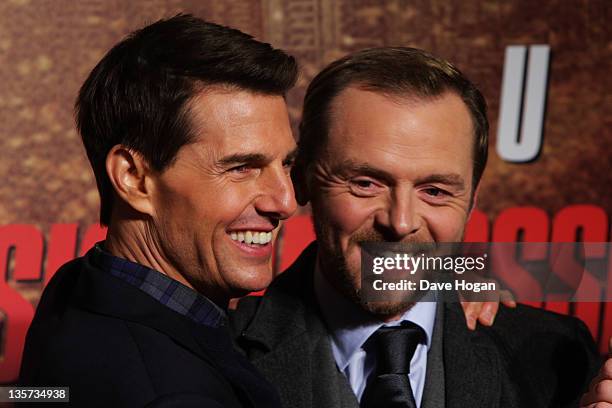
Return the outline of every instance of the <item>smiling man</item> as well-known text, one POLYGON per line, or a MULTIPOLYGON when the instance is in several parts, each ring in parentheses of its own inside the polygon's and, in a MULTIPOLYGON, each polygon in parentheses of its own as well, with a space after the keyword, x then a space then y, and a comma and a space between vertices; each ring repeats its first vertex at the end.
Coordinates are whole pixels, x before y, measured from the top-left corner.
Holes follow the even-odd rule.
MULTIPOLYGON (((382 302, 366 302, 361 287, 361 248, 368 242, 419 243, 460 242, 475 202, 488 151, 488 126, 485 101, 478 89, 451 64, 416 48, 380 48, 360 51, 332 63, 312 80, 305 97, 298 154, 292 175, 299 203, 311 203, 317 240, 271 286, 263 297, 241 300, 234 321, 235 338, 252 362, 277 386, 286 407, 436 408, 445 407, 575 407, 596 370, 597 360, 594 343, 585 325, 577 319, 527 307, 501 308, 494 324, 469 331, 456 297, 445 303, 426 302, 410 303, 395 298, 382 302)), ((588 402, 601 400, 602 391, 584 398, 588 402)), ((602 372, 599 381, 609 378, 602 372)))
MULTIPOLYGON (((108 226, 107 238, 84 256, 63 266, 45 290, 26 341, 21 377, 22 385, 70 386, 70 400, 76 406, 139 406, 274 407, 280 405, 276 392, 232 346, 224 315, 229 299, 266 288, 273 279, 272 248, 281 221, 291 215, 297 207, 289 174, 296 148, 291 132, 284 96, 297 79, 295 59, 236 30, 212 24, 184 15, 157 22, 136 32, 111 49, 91 73, 82 87, 76 105, 78 127, 95 175, 101 200, 101 222, 108 226)), ((473 304, 466 311, 478 315, 481 305, 473 304)))
POLYGON ((27 338, 21 374, 22 385, 70 386, 70 401, 74 406, 101 407, 179 406, 232 407, 279 407, 278 395, 271 385, 232 347, 224 313, 229 299, 265 288, 272 281, 272 243, 280 223, 297 209, 289 173, 295 148, 283 95, 296 81, 297 69, 293 58, 238 31, 183 15, 155 23, 134 33, 111 49, 86 79, 76 103, 77 125, 94 171, 101 200, 101 222, 109 226, 107 238, 82 257, 63 266, 45 289, 27 338))

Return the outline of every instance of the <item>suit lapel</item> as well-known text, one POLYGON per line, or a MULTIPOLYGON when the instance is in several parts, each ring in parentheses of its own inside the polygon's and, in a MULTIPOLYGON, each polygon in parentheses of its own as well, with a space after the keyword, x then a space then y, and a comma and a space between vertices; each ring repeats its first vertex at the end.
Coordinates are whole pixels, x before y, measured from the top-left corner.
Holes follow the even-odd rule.
POLYGON ((261 352, 250 353, 251 362, 278 387, 285 407, 357 407, 357 402, 344 375, 338 371, 333 356, 327 330, 322 321, 314 297, 312 278, 316 256, 316 246, 312 245, 307 248, 293 265, 278 278, 268 290, 261 301, 253 319, 243 329, 237 328, 242 334, 242 341, 256 345, 261 352))
POLYGON ((442 303, 438 303, 436 309, 436 314, 435 323, 433 331, 430 349, 428 353, 427 360, 426 378, 421 403, 421 408, 445 408, 445 391, 444 372, 443 349, 444 313, 445 305, 442 303))
MULTIPOLYGON (((277 279, 261 301, 253 319, 240 331, 245 340, 256 343, 262 352, 251 355, 253 363, 279 388, 284 404, 288 407, 358 407, 358 403, 344 375, 338 371, 331 350, 329 338, 314 299, 312 285, 312 273, 317 249, 311 245, 290 268, 277 279)), ((501 388, 499 371, 501 363, 497 350, 484 328, 480 327, 475 333, 467 329, 463 312, 458 303, 444 303, 442 341, 445 400, 445 408, 461 408, 470 406, 499 407, 501 388)))
POLYGON ((499 406, 501 389, 500 368, 500 358, 491 338, 484 333, 485 329, 479 327, 476 332, 470 332, 465 325, 464 313, 458 303, 446 303, 443 344, 446 400, 446 408, 458 408, 471 406, 494 407, 499 406))

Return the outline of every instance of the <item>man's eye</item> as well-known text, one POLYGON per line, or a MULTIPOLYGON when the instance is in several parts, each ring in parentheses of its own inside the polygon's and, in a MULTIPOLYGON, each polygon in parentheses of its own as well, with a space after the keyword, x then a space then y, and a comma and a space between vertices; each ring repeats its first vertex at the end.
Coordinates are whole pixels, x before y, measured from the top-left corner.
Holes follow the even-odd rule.
POLYGON ((245 165, 236 166, 231 168, 228 170, 229 172, 238 173, 240 174, 248 172, 252 167, 249 166, 245 164, 245 165))
POLYGON ((350 186, 353 192, 358 195, 368 195, 368 196, 377 194, 385 187, 375 180, 368 178, 356 178, 350 180, 350 186))
POLYGON ((434 197, 438 197, 447 194, 445 191, 438 188, 432 187, 431 187, 424 190, 427 195, 434 197))
POLYGON ((358 197, 374 197, 381 193, 383 186, 375 181, 367 178, 357 178, 353 179, 350 179, 348 185, 352 194, 358 197))
POLYGON ((290 171, 293 167, 295 163, 295 160, 291 159, 283 162, 283 167, 288 171, 290 171))
POLYGON ((356 179, 351 182, 354 184, 354 185, 360 188, 365 188, 363 189, 371 188, 375 186, 373 182, 371 180, 363 179, 356 179))

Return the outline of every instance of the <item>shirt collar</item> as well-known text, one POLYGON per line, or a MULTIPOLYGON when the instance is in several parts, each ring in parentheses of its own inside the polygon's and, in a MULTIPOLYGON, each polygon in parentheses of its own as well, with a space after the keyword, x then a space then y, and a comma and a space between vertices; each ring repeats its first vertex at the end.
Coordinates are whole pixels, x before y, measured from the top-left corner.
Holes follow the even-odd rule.
POLYGON ((418 302, 397 321, 385 323, 368 314, 357 305, 335 290, 321 272, 317 261, 314 276, 314 289, 316 298, 331 335, 333 353, 340 370, 344 371, 357 351, 361 349, 370 336, 383 325, 390 326, 400 325, 404 321, 410 321, 420 326, 426 332, 426 345, 429 351, 434 326, 436 311, 436 301, 424 301, 418 302))
POLYGON ((104 249, 104 241, 96 243, 92 252, 92 261, 97 267, 146 293, 165 306, 197 323, 216 328, 225 325, 227 317, 225 311, 203 295, 158 271, 137 263, 112 255, 104 249))

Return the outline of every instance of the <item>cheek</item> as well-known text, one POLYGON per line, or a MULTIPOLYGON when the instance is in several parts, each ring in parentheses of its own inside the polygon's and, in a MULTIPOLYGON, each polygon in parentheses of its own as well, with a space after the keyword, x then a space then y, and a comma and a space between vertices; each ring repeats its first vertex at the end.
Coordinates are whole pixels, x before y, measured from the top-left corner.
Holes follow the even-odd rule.
POLYGON ((190 186, 190 184, 177 177, 177 181, 173 183, 167 182, 160 185, 156 195, 156 204, 158 216, 161 220, 174 219, 182 219, 181 214, 186 217, 187 214, 194 215, 196 207, 193 205, 199 201, 198 192, 190 186))
POLYGON ((457 242, 461 240, 467 218, 467 212, 454 208, 433 208, 424 217, 426 220, 429 231, 436 242, 457 242))
POLYGON ((212 228, 218 224, 228 224, 238 218, 248 204, 249 200, 249 195, 234 188, 193 188, 185 191, 181 191, 176 200, 178 204, 174 206, 174 212, 193 228, 212 228))
POLYGON ((158 194, 155 204, 155 212, 154 221, 160 233, 166 234, 165 240, 172 240, 176 239, 175 235, 181 232, 185 228, 184 221, 188 214, 191 212, 189 203, 182 194, 178 194, 177 190, 165 189, 158 194), (185 217, 177 216, 184 213, 185 217))
POLYGON ((319 201, 325 205, 319 207, 325 212, 324 218, 329 225, 333 226, 333 230, 339 231, 342 235, 346 236, 354 233, 371 222, 374 210, 372 206, 367 204, 364 199, 360 199, 352 196, 339 195, 337 196, 324 197, 319 201))

